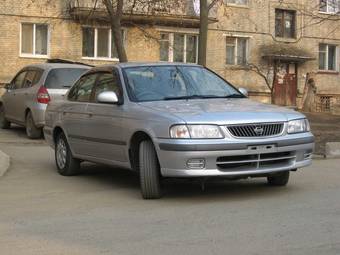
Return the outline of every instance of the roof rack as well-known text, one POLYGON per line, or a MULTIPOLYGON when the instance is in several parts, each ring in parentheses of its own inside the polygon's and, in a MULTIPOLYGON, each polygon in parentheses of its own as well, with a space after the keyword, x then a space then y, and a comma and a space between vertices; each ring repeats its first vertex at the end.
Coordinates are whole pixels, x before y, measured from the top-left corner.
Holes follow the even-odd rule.
POLYGON ((94 65, 92 65, 80 62, 74 61, 63 59, 53 58, 55 59, 47 59, 47 61, 45 62, 50 63, 58 63, 73 64, 83 65, 85 66, 94 67, 94 65))

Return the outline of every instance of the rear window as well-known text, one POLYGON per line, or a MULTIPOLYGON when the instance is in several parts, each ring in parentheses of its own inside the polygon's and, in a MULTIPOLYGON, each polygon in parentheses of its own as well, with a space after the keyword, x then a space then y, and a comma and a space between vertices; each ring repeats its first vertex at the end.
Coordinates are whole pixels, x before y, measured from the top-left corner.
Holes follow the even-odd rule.
POLYGON ((46 88, 59 89, 71 87, 80 76, 88 70, 89 69, 73 68, 60 68, 56 69, 53 69, 49 72, 45 82, 45 86, 46 88))

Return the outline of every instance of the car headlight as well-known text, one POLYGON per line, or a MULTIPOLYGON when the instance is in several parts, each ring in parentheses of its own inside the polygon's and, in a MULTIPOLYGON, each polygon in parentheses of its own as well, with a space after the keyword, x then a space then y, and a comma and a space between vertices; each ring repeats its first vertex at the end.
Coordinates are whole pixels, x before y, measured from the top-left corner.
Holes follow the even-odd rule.
POLYGON ((293 120, 288 122, 288 132, 289 134, 298 133, 306 132, 310 131, 310 127, 309 123, 307 119, 299 119, 297 120, 293 120))
POLYGON ((170 136, 171 138, 184 139, 215 139, 222 138, 224 137, 219 127, 215 125, 175 125, 170 128, 170 136))

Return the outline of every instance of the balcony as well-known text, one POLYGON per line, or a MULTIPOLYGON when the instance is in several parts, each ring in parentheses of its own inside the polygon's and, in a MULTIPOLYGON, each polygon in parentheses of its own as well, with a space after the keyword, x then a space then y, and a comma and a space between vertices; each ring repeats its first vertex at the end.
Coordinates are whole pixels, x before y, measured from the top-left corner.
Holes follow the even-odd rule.
MULTIPOLYGON (((179 1, 167 0, 162 0, 156 1, 152 4, 137 4, 133 5, 133 0, 127 0, 124 7, 124 12, 122 20, 122 24, 125 25, 136 23, 137 24, 142 24, 165 25, 170 26, 193 27, 191 28, 199 27, 199 12, 193 0, 183 0, 179 1)), ((91 20, 104 21, 108 21, 108 17, 106 9, 102 2, 99 0, 69 0, 69 14, 75 19, 84 22, 91 20)), ((210 9, 210 16, 209 18, 210 22, 216 22, 216 8, 210 9)))

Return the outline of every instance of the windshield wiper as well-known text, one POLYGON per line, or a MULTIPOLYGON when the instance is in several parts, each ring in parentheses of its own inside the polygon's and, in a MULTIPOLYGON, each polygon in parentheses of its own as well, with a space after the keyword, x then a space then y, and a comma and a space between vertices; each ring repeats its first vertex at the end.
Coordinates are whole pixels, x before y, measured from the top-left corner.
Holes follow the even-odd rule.
POLYGON ((198 95, 189 95, 185 96, 171 97, 164 97, 163 100, 180 100, 185 99, 183 100, 188 99, 199 99, 212 98, 212 96, 198 95))
POLYGON ((244 96, 240 94, 233 94, 225 96, 209 95, 189 95, 185 96, 171 97, 166 97, 162 99, 164 100, 170 100, 193 99, 200 99, 223 98, 244 98, 244 96))

